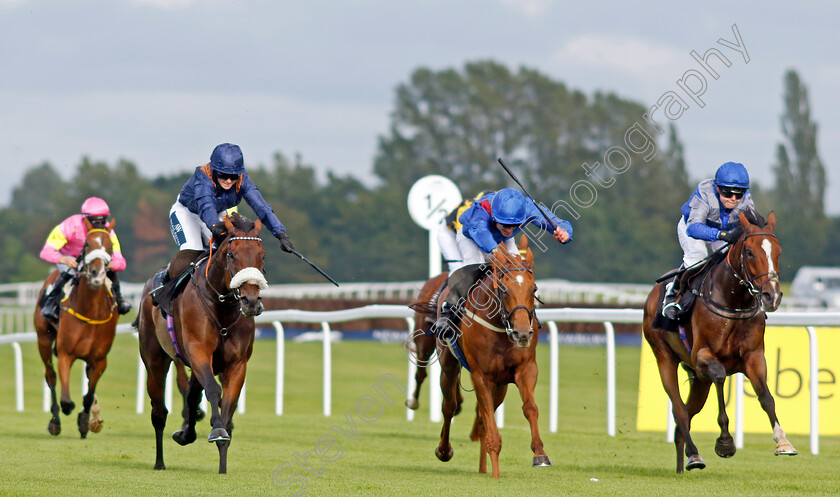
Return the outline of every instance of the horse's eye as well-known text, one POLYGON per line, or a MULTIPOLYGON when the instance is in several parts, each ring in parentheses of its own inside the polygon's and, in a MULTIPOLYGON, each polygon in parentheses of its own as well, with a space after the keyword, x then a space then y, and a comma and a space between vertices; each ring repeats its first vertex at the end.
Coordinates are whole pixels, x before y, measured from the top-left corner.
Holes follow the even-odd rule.
POLYGON ((753 255, 752 251, 749 249, 745 249, 745 252, 748 258, 753 259, 754 256, 753 255))

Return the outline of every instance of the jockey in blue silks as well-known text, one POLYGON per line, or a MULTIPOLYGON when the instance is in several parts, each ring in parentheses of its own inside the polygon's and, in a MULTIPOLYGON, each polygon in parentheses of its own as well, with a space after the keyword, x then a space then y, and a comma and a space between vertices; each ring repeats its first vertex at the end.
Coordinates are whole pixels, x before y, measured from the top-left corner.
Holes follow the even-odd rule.
MULTIPOLYGON (((738 217, 741 212, 755 212, 755 208, 749 189, 749 174, 742 163, 728 162, 721 165, 716 172, 714 179, 708 179, 701 182, 681 209, 681 215, 677 228, 678 239, 684 253, 682 267, 687 268, 701 261, 727 243, 733 244, 743 234, 738 217)), ((663 309, 663 315, 674 320, 681 309, 676 300, 679 288, 679 273, 666 287, 663 309)))
POLYGON ((458 218, 462 226, 457 233, 456 239, 463 266, 450 274, 448 281, 449 293, 442 305, 440 317, 433 326, 432 331, 437 334, 447 329, 451 332, 456 328, 456 314, 471 287, 482 273, 489 254, 502 242, 513 257, 521 257, 514 238, 526 223, 534 223, 545 231, 549 231, 558 242, 565 244, 572 240, 572 228, 570 223, 549 213, 556 228, 552 231, 551 225, 531 199, 525 197, 519 190, 504 188, 495 193, 489 193, 478 200, 458 218))

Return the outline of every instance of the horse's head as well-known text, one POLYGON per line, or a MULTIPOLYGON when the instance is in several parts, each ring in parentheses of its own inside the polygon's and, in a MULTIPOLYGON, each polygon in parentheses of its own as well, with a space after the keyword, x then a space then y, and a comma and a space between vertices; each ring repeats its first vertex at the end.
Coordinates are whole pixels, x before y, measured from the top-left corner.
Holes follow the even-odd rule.
POLYGON ((781 251, 780 245, 774 234, 775 222, 775 214, 771 212, 763 226, 760 219, 753 223, 742 212, 739 217, 744 233, 740 239, 733 247, 733 260, 736 255, 740 261, 738 271, 748 289, 758 300, 762 310, 772 312, 779 307, 782 297, 779 280, 779 258, 781 251))
POLYGON ((523 234, 521 238, 519 254, 511 254, 506 248, 503 243, 493 250, 490 260, 493 272, 493 285, 498 288, 499 303, 502 319, 508 336, 518 348, 529 348, 534 333, 536 285, 534 280, 533 265, 533 256, 527 244, 527 239, 523 234))
POLYGON ((259 292, 269 286, 263 274, 265 254, 259 235, 262 223, 258 220, 253 222, 235 212, 232 216, 226 216, 224 220, 227 236, 220 244, 218 256, 224 258, 225 264, 225 282, 239 302, 241 313, 247 316, 255 316, 261 314, 264 309, 259 292))
POLYGON ((80 274, 86 277, 88 285, 93 289, 97 289, 103 285, 106 278, 107 266, 111 261, 112 253, 112 244, 110 233, 116 222, 112 220, 110 226, 106 228, 95 228, 87 218, 83 218, 87 232, 86 239, 82 255, 83 257, 80 264, 80 274))

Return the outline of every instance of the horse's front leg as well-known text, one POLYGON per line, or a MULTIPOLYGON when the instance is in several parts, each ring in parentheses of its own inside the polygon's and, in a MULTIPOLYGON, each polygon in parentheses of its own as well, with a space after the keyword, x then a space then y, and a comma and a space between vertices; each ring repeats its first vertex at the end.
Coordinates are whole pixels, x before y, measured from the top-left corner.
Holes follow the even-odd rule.
POLYGON ((725 409, 724 384, 726 377, 725 367, 714 357, 708 349, 700 349, 697 354, 695 369, 697 376, 697 389, 693 383, 690 389, 688 405, 690 419, 701 410, 705 403, 711 383, 715 384, 718 402, 718 423, 721 430, 720 435, 716 441, 715 450, 716 454, 721 457, 730 457, 735 454, 736 448, 728 426, 729 420, 725 409))
POLYGON ((51 402, 51 406, 50 411, 52 416, 48 424, 48 432, 52 435, 56 436, 60 434, 61 428, 59 413, 60 412, 56 394, 56 381, 57 379, 52 360, 52 353, 55 340, 55 334, 46 332, 38 332, 38 344, 39 352, 45 367, 45 381, 50 390, 51 402))
POLYGON ((440 384, 443 399, 442 404, 442 408, 443 420, 440 440, 438 445, 435 449, 435 455, 440 461, 447 462, 453 457, 454 451, 450 443, 450 433, 451 421, 458 407, 457 400, 458 381, 460 376, 460 365, 448 349, 444 348, 440 358, 440 362, 442 370, 440 384))
POLYGON ((238 399, 245 381, 247 362, 247 358, 230 366, 221 376, 223 384, 223 395, 221 407, 221 415, 223 425, 228 432, 228 440, 217 440, 217 446, 219 453, 219 474, 226 474, 226 467, 227 453, 233 428, 233 423, 232 419, 238 403, 238 399))
POLYGON ((482 430, 484 433, 482 440, 483 445, 481 450, 486 452, 490 456, 492 468, 492 475, 495 479, 500 477, 499 463, 498 460, 502 445, 502 440, 495 421, 495 404, 494 397, 497 385, 480 373, 474 372, 472 376, 478 405, 478 414, 481 418, 482 430))
POLYGON ((193 375, 204 389, 208 402, 210 406, 211 416, 210 420, 212 429, 208 437, 208 442, 214 442, 226 440, 230 440, 230 436, 225 427, 220 413, 220 409, 222 397, 222 388, 216 380, 212 370, 212 357, 206 354, 201 355, 196 354, 189 357, 193 367, 193 375))
POLYGON ((88 378, 88 392, 83 398, 83 408, 78 417, 77 423, 81 438, 86 438, 89 429, 95 432, 99 432, 102 426, 101 419, 91 427, 90 418, 91 409, 94 403, 96 387, 107 365, 107 359, 105 358, 95 361, 91 360, 86 367, 86 371, 88 378))
POLYGON ((681 474, 684 470, 684 456, 689 456, 688 469, 701 469, 706 466, 690 436, 690 419, 687 408, 680 395, 677 373, 679 359, 661 340, 651 344, 656 360, 663 387, 672 403, 672 413, 676 423, 674 440, 676 451, 676 472, 681 474))
POLYGON ((745 364, 746 374, 749 379, 763 409, 767 414, 773 430, 773 437, 777 444, 775 450, 775 455, 796 455, 798 452, 786 438, 786 434, 780 425, 775 412, 775 401, 767 386, 766 379, 766 363, 763 350, 756 350, 749 354, 745 359, 745 364))
POLYGON ((524 416, 529 422, 531 434, 531 448, 534 454, 532 467, 551 466, 551 462, 544 450, 538 427, 538 408, 534 396, 534 390, 536 385, 538 374, 537 365, 535 361, 531 361, 518 369, 515 376, 515 380, 523 403, 522 408, 524 416))
POLYGON ((184 406, 182 410, 183 421, 181 429, 172 434, 172 438, 179 444, 183 446, 191 443, 195 441, 197 437, 195 429, 196 422, 201 419, 199 416, 200 410, 198 407, 203 390, 202 386, 193 373, 182 392, 184 406))
POLYGON ((66 415, 68 415, 75 409, 75 403, 71 400, 69 388, 69 383, 70 371, 72 364, 75 359, 68 354, 61 351, 59 351, 58 356, 59 379, 61 384, 61 389, 60 404, 62 412, 66 415))

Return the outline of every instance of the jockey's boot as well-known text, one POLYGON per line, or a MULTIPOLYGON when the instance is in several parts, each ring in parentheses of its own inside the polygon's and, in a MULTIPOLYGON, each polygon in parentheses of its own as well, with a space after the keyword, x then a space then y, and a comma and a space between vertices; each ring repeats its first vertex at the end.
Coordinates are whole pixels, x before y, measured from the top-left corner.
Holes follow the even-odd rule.
POLYGON ((60 310, 59 307, 63 286, 74 276, 68 271, 62 271, 58 276, 54 282, 46 288, 40 302, 41 308, 41 314, 49 321, 55 325, 58 324, 60 310))
POLYGON ((470 288, 475 283, 482 271, 482 264, 475 264, 462 267, 451 274, 448 279, 449 292, 441 307, 441 311, 437 321, 431 326, 431 332, 443 340, 449 341, 455 338, 458 327, 462 304, 468 294, 470 288))
POLYGON ((671 320, 676 320, 678 313, 682 310, 677 300, 679 290, 680 278, 680 273, 678 273, 671 282, 666 284, 666 291, 663 302, 662 315, 671 320))
POLYGON ((121 292, 120 283, 116 271, 108 271, 107 275, 112 284, 111 289, 117 304, 117 310, 119 314, 123 315, 129 312, 132 308, 131 304, 124 299, 121 292))

